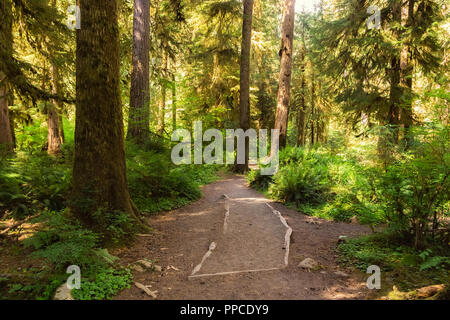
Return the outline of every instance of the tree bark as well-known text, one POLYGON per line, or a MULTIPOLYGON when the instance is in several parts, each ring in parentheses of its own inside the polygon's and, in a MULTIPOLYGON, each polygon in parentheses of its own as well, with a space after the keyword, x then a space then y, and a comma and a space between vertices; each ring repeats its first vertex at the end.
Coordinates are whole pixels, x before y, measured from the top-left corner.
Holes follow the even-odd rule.
MULTIPOLYGON (((53 155, 60 153, 62 140, 60 136, 59 119, 59 110, 61 110, 61 103, 55 99, 53 99, 51 104, 47 104, 47 114, 48 136, 48 148, 47 150, 48 154, 53 155)), ((59 78, 58 71, 56 66, 52 64, 50 69, 52 81, 52 94, 59 95, 60 93, 59 82, 59 78)))
POLYGON ((286 147, 287 138, 288 114, 289 110, 290 92, 292 68, 293 44, 295 13, 295 0, 285 0, 284 4, 282 24, 282 34, 280 54, 281 58, 280 68, 279 85, 277 99, 277 106, 275 122, 275 128, 280 130, 279 146, 282 148, 286 147))
POLYGON ((302 47, 300 53, 300 68, 301 78, 300 83, 301 89, 300 108, 298 108, 297 119, 297 128, 298 132, 297 137, 297 146, 305 146, 305 122, 306 114, 305 95, 305 91, 306 85, 305 78, 306 60, 305 62, 306 54, 306 48, 304 38, 304 28, 302 31, 302 47))
MULTIPOLYGON (((5 75, 0 69, 0 151, 5 152, 9 152, 13 150, 14 146, 13 137, 9 115, 10 90, 8 80, 5 75)), ((0 3, 0 14, 1 18, 0 29, 0 51, 1 55, 12 55, 12 47, 13 43, 12 30, 12 4, 10 0, 2 0, 0 3)))
POLYGON ((61 115, 62 109, 60 113, 59 112, 58 120, 59 126, 58 124, 59 130, 59 135, 61 140, 61 144, 64 144, 65 142, 65 138, 64 127, 62 113, 61 115))
POLYGON ((175 74, 173 74, 172 77, 172 130, 175 131, 177 127, 177 106, 176 85, 176 81, 175 74))
MULTIPOLYGON (((409 130, 413 123, 412 96, 413 73, 414 69, 409 45, 405 44, 402 50, 400 60, 400 85, 403 91, 403 95, 404 101, 403 100, 400 116, 400 121, 403 126, 403 138, 406 150, 412 142, 409 130)), ((409 0, 406 6, 402 6, 402 27, 410 28, 413 26, 414 0, 409 0)))
POLYGON ((139 144, 145 143, 149 136, 149 102, 150 98, 149 79, 149 70, 150 30, 150 1, 146 0, 134 0, 133 29, 132 75, 131 76, 130 102, 127 138, 133 139, 139 144))
MULTIPOLYGON (((391 126, 391 133, 387 133, 391 136, 388 138, 389 144, 398 144, 398 130, 402 92, 400 85, 401 76, 400 61, 401 55, 394 55, 391 60, 391 67, 390 96, 390 103, 389 110, 387 118, 387 124, 391 126)), ((392 12, 393 16, 393 20, 401 23, 401 2, 397 1, 393 6, 392 12)), ((394 29, 394 37, 398 40, 400 40, 400 32, 394 29)))
POLYGON ((316 118, 315 120, 316 115, 315 104, 315 80, 314 69, 312 70, 311 89, 311 134, 310 138, 311 146, 315 144, 315 124, 316 118))
POLYGON ((163 48, 162 67, 163 65, 163 75, 161 79, 161 85, 160 83, 161 89, 159 105, 158 127, 158 131, 161 136, 164 132, 165 128, 165 118, 166 96, 166 78, 165 78, 167 71, 168 63, 168 59, 167 52, 165 48, 163 48))
POLYGON ((118 0, 82 0, 80 6, 82 21, 81 29, 77 30, 76 73, 76 109, 75 152, 73 172, 73 191, 71 205, 73 213, 86 225, 97 232, 108 234, 108 222, 119 212, 125 213, 131 216, 135 221, 140 222, 138 212, 131 200, 127 185, 126 163, 125 158, 123 117, 120 93, 118 5, 118 0))
POLYGON ((11 129, 9 113, 9 89, 6 77, 3 73, 0 72, 0 152, 9 152, 13 150, 14 143, 12 134, 11 129))
MULTIPOLYGON (((240 71, 240 128, 245 131, 250 128, 250 56, 251 48, 252 28, 253 8, 254 0, 244 0, 242 36, 241 52, 240 71)), ((236 164, 236 172, 243 173, 248 171, 249 155, 249 138, 245 137, 245 164, 236 164)))

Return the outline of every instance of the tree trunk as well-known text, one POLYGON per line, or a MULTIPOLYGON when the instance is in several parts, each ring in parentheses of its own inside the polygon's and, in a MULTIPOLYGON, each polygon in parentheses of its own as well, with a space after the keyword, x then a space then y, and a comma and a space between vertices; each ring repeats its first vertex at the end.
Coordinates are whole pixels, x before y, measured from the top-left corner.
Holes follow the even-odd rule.
POLYGON ((279 146, 282 148, 286 147, 287 138, 288 114, 289 110, 290 92, 292 68, 293 44, 295 13, 295 0, 285 0, 284 4, 282 26, 282 36, 280 54, 281 58, 280 67, 279 85, 277 99, 277 106, 275 122, 275 128, 280 130, 279 146))
MULTIPOLYGON (((400 64, 400 54, 394 56, 391 60, 391 71, 390 94, 390 104, 387 122, 391 127, 392 133, 391 131, 389 139, 390 144, 398 144, 398 130, 400 111, 401 100, 402 94, 402 90, 400 86, 401 73, 400 64)), ((401 4, 398 0, 393 6, 392 12, 393 16, 393 20, 401 23, 401 4)), ((394 29, 394 37, 398 40, 400 40, 400 32, 394 29)))
POLYGON ((128 214, 140 223, 138 212, 131 200, 128 189, 125 158, 123 117, 120 92, 118 7, 118 0, 82 0, 80 6, 82 21, 82 27, 77 32, 76 71, 76 109, 75 152, 73 172, 73 191, 71 204, 73 213, 86 225, 96 231, 108 236, 108 222, 113 220, 115 215, 120 212, 128 214))
POLYGON ((149 136, 149 102, 150 98, 149 79, 150 22, 150 1, 146 0, 134 0, 133 29, 133 41, 132 68, 130 98, 130 104, 127 139, 133 139, 139 144, 145 143, 149 136))
MULTIPOLYGON (((48 148, 47 150, 48 154, 53 155, 60 153, 61 149, 61 141, 59 124, 59 110, 61 110, 61 103, 55 99, 53 99, 51 104, 47 104, 47 114, 48 136, 48 148)), ((59 80, 59 76, 57 66, 52 65, 50 69, 52 81, 52 93, 56 95, 60 95, 59 80)))
POLYGON ((301 106, 298 110, 297 119, 297 128, 298 132, 297 139, 297 146, 305 146, 305 119, 306 115, 305 94, 305 89, 306 85, 305 80, 305 65, 306 49, 304 41, 304 33, 302 33, 303 42, 300 54, 301 63, 300 67, 301 77, 301 95, 300 102, 301 106))
MULTIPOLYGON (((15 132, 15 120, 14 115, 13 113, 9 113, 10 123, 10 129, 12 137, 13 147, 14 150, 17 146, 17 142, 15 132)), ((14 103, 12 98, 12 104, 14 103)))
MULTIPOLYGON (((408 45, 404 45, 401 53, 400 64, 400 73, 401 75, 400 82, 404 95, 404 99, 401 110, 400 121, 404 127, 403 138, 406 150, 412 142, 409 130, 413 123, 412 96, 412 80, 414 68, 412 62, 410 49, 408 45)), ((402 26, 408 28, 413 28, 414 0, 409 0, 408 5, 402 7, 402 26)))
MULTIPOLYGON (((251 48, 252 26, 253 8, 254 0, 244 0, 243 7, 244 5, 243 16, 242 39, 241 51, 240 72, 240 128, 245 131, 250 128, 250 56, 251 48)), ((236 164, 236 172, 243 173, 248 171, 249 155, 249 138, 245 137, 245 164, 236 164)))
POLYGON ((9 101, 9 89, 6 77, 3 73, 0 73, 0 152, 9 152, 13 150, 14 143, 13 142, 13 137, 11 132, 11 128, 9 114, 9 107, 8 109, 9 101))
POLYGON ((173 74, 172 77, 172 130, 175 131, 177 127, 177 103, 176 98, 177 100, 176 93, 176 81, 175 74, 173 74))
MULTIPOLYGON (((8 81, 5 74, 0 69, 0 151, 5 152, 9 152, 13 150, 14 144, 9 115, 9 111, 10 91, 8 81)), ((0 54, 12 55, 12 46, 13 42, 12 31, 12 5, 10 0, 2 0, 0 3, 0 14, 1 18, 0 29, 0 54)))
POLYGON ((168 61, 167 52, 164 47, 163 50, 163 58, 162 62, 163 70, 163 75, 161 79, 161 89, 159 107, 158 126, 158 130, 159 134, 163 135, 165 128, 165 119, 166 95, 166 78, 165 78, 167 71, 168 61))
POLYGON ((61 140, 61 144, 64 144, 65 142, 65 136, 64 131, 63 118, 60 111, 58 118, 58 120, 59 126, 58 124, 59 130, 59 135, 61 140))
POLYGON ((315 81, 314 70, 312 70, 311 89, 311 139, 310 137, 311 146, 315 144, 315 116, 316 118, 315 112, 316 114, 315 107, 315 81))

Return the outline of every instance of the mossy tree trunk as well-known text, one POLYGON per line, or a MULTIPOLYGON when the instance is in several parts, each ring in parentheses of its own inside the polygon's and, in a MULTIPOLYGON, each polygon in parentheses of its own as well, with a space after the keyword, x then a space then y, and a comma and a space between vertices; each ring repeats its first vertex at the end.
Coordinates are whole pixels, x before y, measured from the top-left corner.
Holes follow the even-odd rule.
POLYGON ((176 80, 175 73, 173 73, 172 76, 172 129, 174 132, 177 128, 177 105, 176 86, 176 80))
POLYGON ((127 185, 126 163, 125 159, 123 118, 120 94, 118 6, 118 0, 85 0, 80 2, 80 7, 82 20, 81 29, 77 30, 76 76, 76 109, 75 152, 73 172, 73 180, 72 211, 85 225, 98 232, 107 233, 106 221, 119 212, 128 214, 135 222, 140 223, 139 214, 130 197, 127 185))
POLYGON ((275 129, 280 129, 279 148, 285 148, 287 141, 287 134, 288 120, 290 96, 292 69, 293 47, 294 28, 295 16, 295 0, 284 0, 283 5, 282 34, 280 54, 281 58, 280 69, 278 94, 277 95, 277 105, 275 121, 275 129))
MULTIPOLYGON (((402 49, 400 61, 400 75, 401 73, 400 85, 403 90, 403 94, 404 102, 403 100, 400 116, 400 121, 404 127, 403 136, 406 150, 411 145, 412 141, 410 133, 410 128, 413 123, 412 92, 414 67, 412 63, 411 51, 409 46, 405 44, 402 49)), ((411 28, 413 25, 414 8, 415 0, 409 0, 402 8, 401 21, 402 19, 402 26, 406 28, 411 28)))
MULTIPOLYGON (((389 140, 389 144, 398 144, 398 130, 400 113, 400 109, 402 94, 402 89, 400 85, 401 77, 401 54, 400 52, 394 55, 391 60, 390 72, 391 72, 390 86, 390 90, 389 103, 390 101, 389 111, 387 117, 387 124, 391 127, 392 131, 389 140)), ((394 21, 401 23, 401 1, 398 0, 393 6, 392 11, 392 16, 394 21)), ((400 30, 394 30, 394 36, 396 40, 400 40, 401 34, 400 30)))
MULTIPOLYGON (((12 151, 14 147, 13 136, 11 129, 11 123, 9 113, 10 90, 8 80, 5 74, 0 69, 0 152, 8 152, 12 151)), ((8 56, 12 55, 12 46, 13 42, 12 31, 12 4, 10 0, 2 0, 0 3, 0 15, 1 19, 0 26, 0 60, 3 55, 8 56)))
MULTIPOLYGON (((240 128, 245 131, 250 128, 250 58, 251 46, 252 28, 253 6, 254 0, 244 0, 242 39, 241 51, 240 72, 240 128)), ((236 164, 235 168, 237 172, 242 173, 248 171, 249 155, 249 138, 245 137, 245 164, 236 164)))
POLYGON ((310 142, 311 146, 315 144, 315 137, 316 123, 316 119, 315 100, 315 78, 314 69, 312 69, 311 76, 311 129, 310 142))
POLYGON ((133 139, 139 144, 145 143, 149 136, 149 102, 150 98, 149 79, 150 22, 150 1, 146 0, 134 0, 133 30, 133 41, 132 64, 131 84, 130 95, 130 104, 127 139, 133 139))
POLYGON ((159 102, 158 123, 158 133, 163 136, 165 129, 165 119, 166 97, 166 77, 168 66, 168 56, 167 51, 164 44, 162 55, 162 73, 163 73, 160 80, 160 98, 159 102))
POLYGON ((305 126, 306 112, 306 101, 305 97, 306 91, 306 81, 305 77, 306 67, 306 49, 304 35, 304 25, 302 31, 302 47, 300 51, 300 71, 301 75, 300 84, 301 90, 300 103, 300 107, 298 108, 297 119, 297 146, 305 146, 305 140, 306 130, 305 126))
MULTIPOLYGON (((48 136, 48 148, 47 150, 50 155, 55 155, 60 153, 61 149, 62 139, 60 135, 61 131, 60 129, 59 112, 62 108, 61 107, 61 102, 55 99, 53 99, 51 104, 47 104, 47 114, 48 136)), ((59 79, 58 70, 56 65, 52 64, 50 68, 52 88, 52 93, 56 95, 60 95, 59 79)))

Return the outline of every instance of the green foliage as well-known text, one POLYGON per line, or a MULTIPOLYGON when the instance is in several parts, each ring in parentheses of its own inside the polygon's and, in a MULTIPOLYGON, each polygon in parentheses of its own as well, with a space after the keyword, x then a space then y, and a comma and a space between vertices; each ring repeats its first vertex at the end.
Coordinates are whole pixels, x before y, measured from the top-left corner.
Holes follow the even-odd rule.
POLYGON ((119 292, 124 289, 129 288, 132 280, 132 275, 130 269, 126 268, 115 269, 113 268, 105 268, 97 272, 93 277, 86 279, 82 279, 80 289, 75 289, 71 292, 73 297, 78 300, 106 300, 111 299, 119 292))
POLYGON ((20 277, 20 282, 13 282, 8 284, 7 299, 25 299, 48 300, 52 299, 56 290, 66 279, 68 275, 57 273, 59 274, 50 274, 47 269, 46 271, 31 269, 27 273, 27 278, 20 277))
POLYGON ((378 203, 372 201, 373 185, 371 178, 379 173, 377 169, 364 167, 350 151, 340 154, 332 154, 333 147, 327 146, 318 148, 310 149, 295 147, 288 147, 280 152, 280 169, 273 177, 261 176, 259 172, 249 172, 248 179, 251 185, 267 191, 272 198, 283 202, 298 209, 306 214, 339 221, 348 221, 356 215, 362 224, 375 225, 381 222, 381 208, 378 203))
POLYGON ((217 177, 218 166, 212 165, 203 165, 199 166, 191 165, 184 165, 177 167, 173 165, 168 151, 161 152, 147 151, 137 148, 133 144, 128 144, 127 153, 127 162, 129 186, 130 193, 134 202, 141 211, 145 213, 152 213, 174 209, 180 207, 200 198, 201 194, 199 186, 214 181, 217 177))
POLYGON ((76 265, 83 267, 90 268, 92 263, 103 263, 94 252, 99 239, 99 236, 93 232, 84 228, 75 220, 70 217, 64 212, 47 212, 42 218, 42 223, 46 226, 24 242, 24 246, 35 250, 32 255, 38 258, 43 258, 52 265, 55 270, 61 271, 69 265, 76 265))
MULTIPOLYGON (((19 151, 15 157, 11 157, 6 159, 0 163, 0 209, 12 211, 13 215, 18 218, 22 218, 28 215, 33 214, 40 210, 62 210, 66 205, 66 201, 69 191, 71 179, 71 163, 65 159, 70 158, 70 147, 67 147, 62 158, 54 158, 49 156, 44 152, 40 150, 28 151, 27 152, 19 151)), ((37 144, 34 148, 41 147, 37 144)))
POLYGON ((431 249, 427 249, 420 253, 419 256, 423 261, 420 265, 420 271, 421 271, 434 268, 443 269, 449 266, 450 266, 450 257, 446 256, 433 256, 432 253, 433 253, 431 249))
MULTIPOLYGON (((82 271, 82 284, 80 290, 74 290, 73 295, 78 299, 110 299, 119 291, 129 286, 132 277, 129 269, 118 269, 113 266, 118 258, 110 254, 107 249, 97 247, 101 238, 105 237, 85 228, 65 212, 48 212, 41 218, 44 228, 23 242, 25 247, 33 249, 32 256, 36 258, 41 258, 49 264, 49 268, 45 268, 39 273, 35 283, 25 286, 17 284, 10 288, 10 295, 15 293, 21 296, 29 296, 40 299, 49 299, 53 297, 55 289, 67 279, 65 268, 70 265, 78 265, 82 271)), ((112 234, 117 234, 116 238, 124 237, 122 222, 119 218, 109 229, 112 234)))
POLYGON ((303 202, 316 203, 322 201, 322 196, 328 189, 327 173, 323 166, 314 166, 311 162, 305 161, 301 165, 291 165, 283 167, 275 174, 273 183, 269 189, 269 193, 274 199, 286 202, 297 203, 303 202))
MULTIPOLYGON (((414 142, 409 150, 400 154, 398 160, 386 168, 386 173, 375 179, 376 195, 383 205, 386 220, 390 223, 391 227, 411 241, 417 248, 423 246, 427 240, 439 240, 429 238, 430 234, 440 236, 435 232, 438 228, 437 219, 442 217, 449 216, 448 206, 450 191, 450 131, 449 127, 432 125, 416 128, 413 136, 414 142)), ((441 241, 446 242, 443 237, 441 241)))
POLYGON ((128 214, 124 212, 118 211, 108 211, 103 209, 99 209, 92 215, 96 225, 100 225, 102 228, 101 237, 102 243, 112 244, 117 245, 121 243, 128 243, 132 241, 136 232, 135 222, 132 217, 128 214))
POLYGON ((335 142, 310 149, 294 147, 288 147, 280 152, 280 169, 272 179, 260 177, 257 172, 248 174, 250 185, 265 189, 272 198, 286 203, 297 208, 304 213, 338 221, 348 221, 356 215, 358 222, 372 226, 385 222, 389 224, 389 228, 416 248, 425 247, 429 242, 438 241, 447 244, 449 231, 440 229, 439 221, 449 216, 450 174, 450 160, 449 153, 450 127, 434 123, 429 123, 419 127, 411 127, 408 138, 409 144, 407 149, 401 144, 392 151, 390 162, 381 164, 373 159, 373 151, 360 146, 336 153, 335 142))
POLYGON ((273 177, 269 175, 261 175, 261 170, 252 170, 248 172, 247 177, 247 181, 249 182, 250 186, 258 190, 262 191, 267 190, 269 186, 273 181, 273 177))
POLYGON ((450 260, 450 251, 446 248, 438 246, 427 249, 423 251, 416 250, 403 241, 403 239, 391 231, 358 238, 350 239, 339 245, 337 250, 340 256, 339 261, 346 266, 358 269, 365 273, 369 265, 377 265, 385 272, 389 272, 399 285, 405 289, 412 289, 416 287, 424 286, 437 283, 448 283, 450 280, 450 274, 448 271, 450 260))

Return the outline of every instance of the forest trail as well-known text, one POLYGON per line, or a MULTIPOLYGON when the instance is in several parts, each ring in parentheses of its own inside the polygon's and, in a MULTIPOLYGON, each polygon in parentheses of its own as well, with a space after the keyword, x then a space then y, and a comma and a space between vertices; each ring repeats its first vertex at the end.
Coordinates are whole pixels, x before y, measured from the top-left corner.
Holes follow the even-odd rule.
MULTIPOLYGON (((157 299, 364 299, 369 291, 365 285, 366 277, 362 274, 352 274, 339 268, 334 250, 340 235, 351 236, 369 233, 368 228, 359 225, 333 222, 303 215, 278 203, 273 202, 248 186, 243 176, 228 175, 219 181, 203 187, 204 198, 186 207, 149 218, 149 223, 154 229, 151 234, 139 237, 135 245, 116 253, 124 264, 132 264, 141 259, 148 259, 161 266, 163 271, 134 272, 134 280, 157 292, 157 299), (313 270, 303 269, 297 265, 305 258, 312 258, 320 264, 320 268, 313 270)), ((153 299, 133 284, 130 289, 121 292, 116 299, 153 299)))

